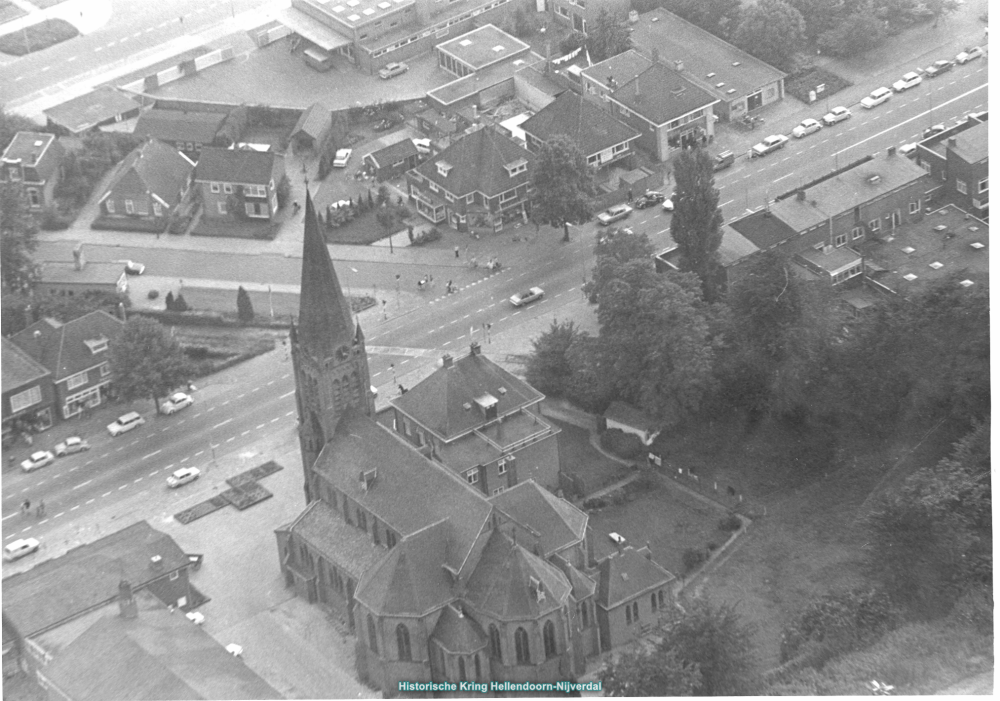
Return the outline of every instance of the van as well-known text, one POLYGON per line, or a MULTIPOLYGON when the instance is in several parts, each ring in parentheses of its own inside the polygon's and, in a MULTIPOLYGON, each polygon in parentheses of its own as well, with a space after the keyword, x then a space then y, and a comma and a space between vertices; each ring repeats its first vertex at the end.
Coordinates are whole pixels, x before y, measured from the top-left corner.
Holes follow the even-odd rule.
POLYGON ((315 70, 321 72, 325 72, 329 70, 333 67, 333 56, 319 49, 310 48, 303 51, 303 57, 306 64, 315 70))
POLYGON ((735 154, 731 151, 723 151, 717 155, 714 161, 713 168, 714 171, 722 170, 733 165, 735 161, 735 154))

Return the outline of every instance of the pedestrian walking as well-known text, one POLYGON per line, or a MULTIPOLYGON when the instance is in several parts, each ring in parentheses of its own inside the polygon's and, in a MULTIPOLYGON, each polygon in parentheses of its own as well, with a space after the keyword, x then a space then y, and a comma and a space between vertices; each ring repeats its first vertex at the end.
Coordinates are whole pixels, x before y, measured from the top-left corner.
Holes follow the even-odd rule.
POLYGON ((36 509, 36 514, 38 518, 42 518, 45 514, 45 505, 44 500, 40 500, 36 509))
POLYGON ((459 248, 460 247, 456 246, 454 248, 454 256, 457 260, 460 256, 460 253, 459 248))
POLYGON ((31 504, 30 500, 26 499, 22 504, 21 507, 22 513, 26 514, 30 511, 31 504))

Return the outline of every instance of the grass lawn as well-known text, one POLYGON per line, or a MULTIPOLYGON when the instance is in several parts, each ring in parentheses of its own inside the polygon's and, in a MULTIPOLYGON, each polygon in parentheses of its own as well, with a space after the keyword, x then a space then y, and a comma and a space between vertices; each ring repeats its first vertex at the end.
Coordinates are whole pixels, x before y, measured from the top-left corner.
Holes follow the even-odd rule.
POLYGON ((821 102, 829 97, 852 85, 852 83, 841 77, 824 69, 815 67, 793 74, 785 79, 785 91, 804 103, 809 104, 809 90, 815 90, 817 86, 824 85, 823 92, 817 92, 816 101, 821 102))
POLYGON ((631 472, 628 468, 608 458, 598 451, 590 444, 588 431, 577 426, 549 418, 546 418, 562 430, 557 436, 560 465, 560 469, 564 472, 580 475, 586 484, 586 492, 589 494, 631 472))
POLYGON ((191 326, 175 326, 174 336, 185 350, 195 370, 193 375, 197 377, 207 375, 274 349, 277 339, 286 335, 285 330, 277 330, 250 328, 218 328, 191 326))
MULTIPOLYGON (((376 209, 372 209, 339 226, 332 228, 324 228, 327 244, 352 244, 367 245, 386 237, 386 233, 376 220, 376 209)), ((394 226, 389 233, 393 234, 405 230, 406 226, 397 214, 394 218, 394 226)), ((394 210, 398 209, 393 205, 394 210)))
POLYGON ((79 35, 78 30, 66 21, 59 19, 48 19, 16 32, 0 36, 0 53, 17 56, 41 50, 79 35))
POLYGON ((0 23, 5 23, 25 15, 27 13, 9 0, 0 0, 0 23))

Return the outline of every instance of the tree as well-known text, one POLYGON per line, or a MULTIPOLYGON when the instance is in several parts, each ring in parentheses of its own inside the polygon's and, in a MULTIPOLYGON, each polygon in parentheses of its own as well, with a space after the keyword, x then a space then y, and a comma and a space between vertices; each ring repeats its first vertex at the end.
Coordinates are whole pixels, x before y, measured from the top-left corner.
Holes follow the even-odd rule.
POLYGON ((565 395, 575 370, 569 360, 568 351, 572 345, 587 334, 576 327, 572 321, 560 323, 553 319, 549 330, 532 341, 533 352, 528 358, 525 370, 527 382, 547 395, 565 395))
POLYGON ((586 45, 592 61, 596 63, 607 59, 624 52, 630 48, 630 34, 626 18, 612 13, 602 7, 597 16, 588 25, 586 45))
POLYGON ((718 204, 719 192, 714 185, 713 163, 707 153, 699 148, 683 150, 677 159, 674 168, 675 177, 674 210, 671 223, 671 235, 679 248, 681 270, 695 272, 701 280, 703 294, 706 301, 715 302, 720 294, 722 269, 718 256, 718 249, 722 240, 722 214, 718 204))
POLYGON ((291 186, 287 174, 282 173, 275 190, 278 204, 278 210, 283 209, 288 205, 291 195, 291 186))
POLYGON ((383 184, 379 186, 377 192, 376 201, 377 205, 381 207, 386 204, 390 201, 390 194, 387 186, 383 184))
POLYGON ((592 171, 576 144, 564 135, 557 135, 543 144, 539 152, 532 177, 534 195, 532 201, 533 214, 538 220, 555 228, 562 227, 564 231, 563 241, 569 242, 569 224, 579 225, 589 221, 592 215, 589 202, 596 194, 592 171))
POLYGON ((805 39, 814 43, 821 34, 834 30, 842 23, 846 12, 845 3, 835 3, 828 0, 788 0, 789 4, 801 13, 805 23, 805 39))
POLYGON ((633 260, 649 260, 654 250, 646 234, 642 233, 636 234, 624 229, 612 228, 597 233, 594 251, 597 264, 593 270, 592 279, 583 285, 584 296, 593 302, 599 300, 601 291, 619 273, 618 266, 633 260))
POLYGON ((6 148, 17 133, 22 131, 37 132, 45 132, 46 128, 23 116, 0 109, 0 149, 6 148))
POLYGON ((862 4, 845 18, 834 28, 819 35, 817 44, 826 54, 844 57, 854 56, 865 53, 882 45, 886 37, 885 22, 877 16, 873 5, 870 1, 862 4))
POLYGON ((724 605, 714 609, 710 604, 698 602, 673 628, 668 630, 661 644, 661 650, 674 652, 678 660, 685 663, 696 665, 700 673, 700 679, 694 691, 695 695, 710 696, 753 695, 759 687, 760 678, 754 651, 754 626, 743 622, 734 607, 724 605))
POLYGON ((240 322, 245 324, 250 323, 254 320, 255 314, 249 294, 242 285, 238 287, 237 300, 237 315, 240 322))
POLYGON ((933 26, 936 27, 941 19, 957 11, 963 5, 957 0, 926 0, 924 4, 927 10, 931 12, 934 18, 934 22, 933 26))
POLYGON ((175 299, 172 291, 168 291, 165 297, 165 306, 166 310, 170 311, 174 311, 175 299))
POLYGON ((739 22, 741 14, 741 5, 739 0, 668 0, 662 4, 665 8, 692 23, 722 38, 727 38, 739 22))
POLYGON ((586 45, 587 41, 587 35, 578 31, 574 31, 560 42, 559 49, 562 55, 566 55, 586 45))
POLYGON ((650 653, 642 653, 624 652, 616 662, 606 662, 600 673, 602 687, 606 695, 614 697, 661 696, 692 696, 699 683, 701 675, 697 664, 682 661, 674 650, 658 649, 650 653))
POLYGON ((20 187, 13 183, 5 182, 0 184, 0 280, 5 293, 27 291, 36 278, 37 270, 30 255, 37 249, 37 225, 30 213, 26 197, 20 187))
POLYGON ((150 398, 159 411, 158 399, 188 380, 190 370, 187 360, 178 342, 170 336, 160 324, 147 317, 136 315, 126 321, 119 336, 111 346, 111 363, 115 376, 115 385, 121 397, 127 402, 142 398, 150 398))
POLYGON ((805 31, 805 23, 801 13, 783 0, 759 0, 761 1, 744 9, 743 16, 732 37, 734 44, 754 56, 782 70, 789 71, 794 70, 796 52, 803 46, 805 31))
POLYGON ((189 311, 190 308, 186 301, 180 292, 175 298, 173 307, 173 311, 182 312, 189 311))
POLYGON ((382 231, 384 236, 388 236, 392 234, 392 230, 395 224, 395 219, 392 213, 388 207, 381 206, 376 213, 376 221, 382 231))

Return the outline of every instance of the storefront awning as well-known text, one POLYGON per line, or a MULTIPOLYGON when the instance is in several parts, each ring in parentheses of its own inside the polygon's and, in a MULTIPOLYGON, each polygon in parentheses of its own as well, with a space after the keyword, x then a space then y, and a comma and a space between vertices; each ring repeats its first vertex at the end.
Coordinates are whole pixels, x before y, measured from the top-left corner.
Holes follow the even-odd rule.
POLYGON ((285 26, 327 52, 331 52, 348 45, 352 44, 352 40, 342 35, 315 19, 293 7, 288 7, 277 12, 275 18, 285 26))

